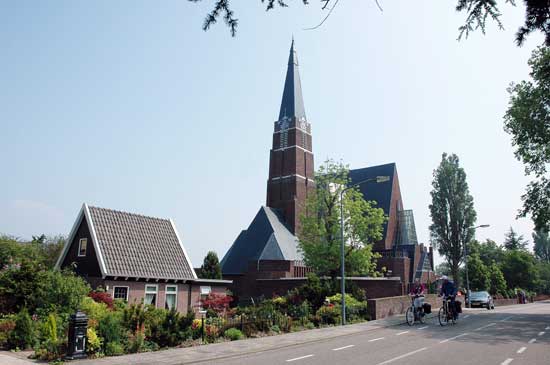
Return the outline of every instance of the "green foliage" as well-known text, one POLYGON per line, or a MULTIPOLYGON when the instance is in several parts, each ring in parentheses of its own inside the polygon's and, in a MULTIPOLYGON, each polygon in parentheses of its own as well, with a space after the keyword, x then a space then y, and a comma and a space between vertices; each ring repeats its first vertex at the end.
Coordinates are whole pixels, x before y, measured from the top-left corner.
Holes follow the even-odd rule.
POLYGON ((207 279, 222 279, 221 267, 219 261, 217 254, 213 251, 209 251, 205 257, 202 265, 200 269, 200 278, 207 279))
POLYGON ((307 301, 311 306, 314 311, 317 311, 323 304, 327 296, 333 295, 336 291, 331 284, 331 281, 325 280, 321 280, 317 275, 310 273, 307 277, 307 282, 303 285, 290 291, 288 294, 289 301, 295 305, 307 301))
MULTIPOLYGON (((340 197, 342 192, 350 183, 348 166, 328 160, 318 171, 315 176, 316 190, 307 198, 305 210, 301 217, 301 227, 299 247, 303 254, 306 265, 314 269, 317 274, 329 276, 333 278, 339 275, 341 266, 340 259, 341 236, 340 229, 340 197)), ((383 223, 387 220, 382 209, 374 207, 375 203, 365 201, 358 188, 351 188, 345 192, 342 199, 344 214, 344 223, 345 261, 347 275, 354 276, 374 275, 376 271, 376 256, 371 249, 372 244, 382 238, 383 223)))
POLYGON ((336 325, 341 323, 341 310, 340 306, 331 304, 327 305, 324 305, 317 310, 316 315, 319 317, 322 324, 336 325))
POLYGON ((61 271, 46 271, 46 281, 43 286, 44 292, 41 305, 39 309, 48 314, 53 311, 66 316, 75 312, 79 308, 80 304, 90 291, 90 287, 81 277, 77 276, 72 272, 67 270, 61 271))
POLYGON ((524 239, 523 235, 519 235, 514 231, 512 227, 510 227, 510 229, 505 235, 504 246, 506 250, 525 250, 527 246, 528 242, 524 239))
POLYGON ((27 349, 33 347, 36 343, 36 330, 35 325, 32 320, 26 308, 23 308, 15 317, 15 326, 14 330, 10 333, 8 342, 11 348, 27 349))
POLYGON ((244 338, 244 334, 238 329, 234 328, 230 328, 224 332, 224 337, 232 341, 239 340, 243 338, 244 338))
POLYGON ((100 352, 102 345, 102 339, 98 336, 96 331, 94 328, 88 327, 87 330, 87 348, 86 350, 89 355, 93 356, 100 352))
POLYGON ((547 263, 550 263, 550 235, 548 231, 540 230, 533 233, 534 249, 535 256, 540 260, 547 263))
MULTIPOLYGON (((502 262, 504 255, 504 250, 493 240, 488 239, 484 242, 479 244, 477 253, 478 253, 480 258, 485 265, 488 266, 495 262, 502 262)), ((473 250, 470 251, 473 252, 473 250)))
POLYGON ((549 232, 550 228, 550 177, 548 169, 550 165, 550 47, 539 47, 533 52, 529 62, 532 81, 523 81, 518 84, 512 84, 508 90, 510 94, 509 107, 504 118, 504 130, 512 136, 512 144, 515 148, 515 157, 524 163, 526 174, 534 177, 527 187, 526 193, 522 196, 523 206, 520 216, 531 215, 537 230, 543 229, 549 232))
POLYGON ((193 337, 192 326, 194 318, 194 313, 190 311, 187 315, 183 316, 174 309, 169 311, 150 307, 147 307, 145 317, 145 329, 147 338, 159 345, 161 347, 175 346, 189 338, 193 337))
POLYGON ((536 267, 538 274, 539 280, 536 287, 536 291, 543 294, 550 294, 550 263, 544 262, 538 262, 536 267))
POLYGON ((476 213, 474 209, 473 199, 469 192, 465 171, 459 164, 459 158, 455 154, 449 155, 444 153, 440 164, 433 174, 434 178, 432 184, 433 188, 431 192, 432 202, 429 207, 432 220, 430 227, 431 241, 440 254, 445 257, 456 285, 460 286, 459 279, 459 267, 463 259, 465 244, 471 241, 474 235, 474 231, 472 227, 476 220, 476 213))
POLYGON ((507 283, 506 282, 503 274, 499 266, 494 262, 488 267, 489 282, 490 282, 489 292, 493 295, 505 295, 507 287, 507 283))
POLYGON ((525 251, 511 250, 513 251, 507 251, 501 266, 502 272, 509 288, 524 288, 528 290, 533 290, 535 287, 538 280, 538 273, 535 266, 535 260, 532 255, 525 251))
POLYGON ((138 332, 143 332, 146 316, 144 305, 141 303, 134 303, 127 306, 123 309, 123 321, 125 326, 131 333, 135 334, 138 332))
POLYGON ((119 356, 124 354, 124 348, 121 343, 115 342, 107 342, 105 346, 105 355, 110 356, 119 356))
POLYGON ((111 352, 108 350, 116 350, 120 345, 124 335, 124 332, 122 320, 122 313, 118 312, 107 312, 106 315, 101 318, 99 322, 98 329, 99 336, 103 339, 105 347, 105 355, 116 354, 118 353, 111 352))
POLYGON ((89 324, 88 325, 95 328, 101 320, 104 317, 110 312, 107 307, 106 303, 100 303, 96 302, 90 297, 87 296, 82 299, 80 306, 80 310, 86 314, 89 320, 89 324))
POLYGON ((11 315, 0 319, 0 349, 9 349, 9 342, 10 336, 12 332, 15 328, 16 323, 13 317, 14 317, 15 316, 11 315))
POLYGON ((480 291, 489 290, 490 286, 489 272, 487 268, 480 258, 478 254, 474 254, 468 256, 468 272, 470 284, 470 289, 473 291, 480 291))

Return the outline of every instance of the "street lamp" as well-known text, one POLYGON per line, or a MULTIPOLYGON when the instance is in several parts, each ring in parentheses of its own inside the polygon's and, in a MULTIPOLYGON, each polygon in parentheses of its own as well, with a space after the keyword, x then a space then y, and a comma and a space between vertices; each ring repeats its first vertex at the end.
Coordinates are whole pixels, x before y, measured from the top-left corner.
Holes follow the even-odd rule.
POLYGON ((379 183, 386 182, 390 180, 390 176, 379 176, 367 179, 351 185, 345 188, 340 191, 340 218, 341 230, 340 234, 341 238, 341 297, 342 325, 346 325, 346 321, 345 286, 345 253, 344 230, 344 219, 343 200, 343 196, 346 191, 353 188, 364 184, 370 182, 374 182, 379 183))
MULTIPOLYGON (((467 292, 468 301, 467 302, 467 308, 471 308, 470 292, 470 288, 468 270, 468 254, 467 243, 465 243, 464 257, 465 265, 466 276, 467 292)), ((479 228, 486 228, 491 226, 488 224, 484 224, 474 227, 470 227, 467 229, 473 229, 475 230, 479 228)))

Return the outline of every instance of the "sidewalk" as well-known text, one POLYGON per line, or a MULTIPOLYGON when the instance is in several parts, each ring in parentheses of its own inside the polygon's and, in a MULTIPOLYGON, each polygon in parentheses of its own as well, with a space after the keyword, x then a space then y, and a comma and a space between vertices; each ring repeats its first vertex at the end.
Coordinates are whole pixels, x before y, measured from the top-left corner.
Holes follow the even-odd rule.
MULTIPOLYGON (((379 320, 343 326, 339 326, 316 329, 265 337, 249 339, 183 348, 173 348, 159 351, 96 359, 77 360, 69 363, 80 365, 98 364, 107 365, 138 365, 161 364, 175 364, 203 362, 216 359, 221 359, 234 356, 281 348, 343 336, 347 336, 366 331, 403 324, 405 323, 404 314, 379 320)), ((28 365, 38 363, 32 360, 21 359, 22 353, 16 353, 0 351, 0 365, 28 365)))

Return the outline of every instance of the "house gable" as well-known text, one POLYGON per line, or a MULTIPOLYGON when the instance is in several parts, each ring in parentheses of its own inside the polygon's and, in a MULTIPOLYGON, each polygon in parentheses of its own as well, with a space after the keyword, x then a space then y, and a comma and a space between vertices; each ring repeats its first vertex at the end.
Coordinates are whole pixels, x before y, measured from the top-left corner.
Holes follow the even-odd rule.
POLYGON ((80 221, 76 227, 74 234, 66 249, 66 253, 60 265, 60 268, 72 267, 74 263, 74 270, 76 274, 85 278, 92 277, 102 277, 101 269, 99 265, 98 256, 94 247, 91 232, 83 213, 80 217, 80 221), (87 239, 87 247, 85 256, 78 256, 79 242, 83 238, 87 239))

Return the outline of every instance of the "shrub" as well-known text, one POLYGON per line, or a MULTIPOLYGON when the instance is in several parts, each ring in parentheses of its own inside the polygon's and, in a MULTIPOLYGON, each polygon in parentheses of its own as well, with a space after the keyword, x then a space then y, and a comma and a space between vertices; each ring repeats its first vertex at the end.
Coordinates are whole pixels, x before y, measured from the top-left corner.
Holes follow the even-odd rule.
POLYGON ((95 329, 88 326, 87 331, 87 349, 86 349, 88 354, 93 356, 100 352, 102 344, 102 340, 101 339, 97 334, 95 329))
POLYGON ((201 337, 202 321, 201 319, 194 319, 192 322, 191 328, 192 332, 192 336, 195 340, 196 339, 201 337))
POLYGON ((231 296, 224 294, 210 293, 201 303, 202 308, 207 311, 211 310, 218 314, 216 316, 221 316, 225 314, 225 313, 229 308, 229 306, 233 299, 231 296))
POLYGON ((341 322, 341 318, 340 307, 332 304, 328 304, 321 307, 316 313, 319 318, 320 322, 323 324, 335 325, 341 322))
POLYGON ((239 340, 243 338, 244 338, 244 334, 238 329, 234 328, 230 328, 224 332, 224 337, 231 340, 232 341, 239 340))
POLYGON ((143 332, 145 323, 146 315, 143 304, 142 303, 136 304, 135 303, 125 307, 123 311, 123 321, 125 326, 127 330, 134 334, 138 332, 143 332))
POLYGON ((140 332, 139 332, 129 338, 128 346, 128 350, 130 353, 134 353, 141 352, 144 350, 145 346, 145 336, 140 332))
POLYGON ((90 297, 83 297, 80 307, 80 310, 86 314, 89 320, 88 325, 94 328, 96 328, 102 318, 106 316, 109 312, 108 308, 106 304, 97 302, 90 297))
POLYGON ((87 295, 91 298, 96 302, 99 303, 104 303, 110 310, 114 309, 114 303, 113 299, 110 295, 109 293, 102 291, 92 291, 87 295))
POLYGON ((116 342, 110 342, 106 344, 105 349, 105 354, 108 356, 116 356, 123 355, 124 353, 124 349, 122 345, 120 343, 116 342))
POLYGON ((39 308, 39 312, 47 314, 54 312, 58 313, 63 317, 67 317, 78 310, 82 301, 90 291, 90 287, 82 278, 77 276, 72 272, 68 270, 60 271, 56 270, 54 271, 47 271, 44 286, 44 293, 42 298, 42 302, 39 308))
POLYGON ((15 328, 15 321, 11 318, 3 318, 5 319, 0 319, 0 349, 7 348, 8 348, 8 343, 11 333, 15 328))
POLYGON ((117 349, 116 345, 120 345, 123 335, 123 331, 121 314, 118 312, 109 312, 99 321, 98 330, 99 335, 103 338, 105 347, 105 354, 109 356, 108 349, 109 348, 113 350, 117 349), (115 344, 110 347, 108 346, 111 344, 115 344))
POLYGON ((280 333, 281 331, 280 327, 277 325, 272 325, 270 328, 270 330, 271 332, 280 333))
POLYGON ((36 341, 36 335, 35 326, 26 308, 24 308, 15 316, 15 328, 11 333, 8 341, 10 348, 26 349, 34 346, 36 341))

